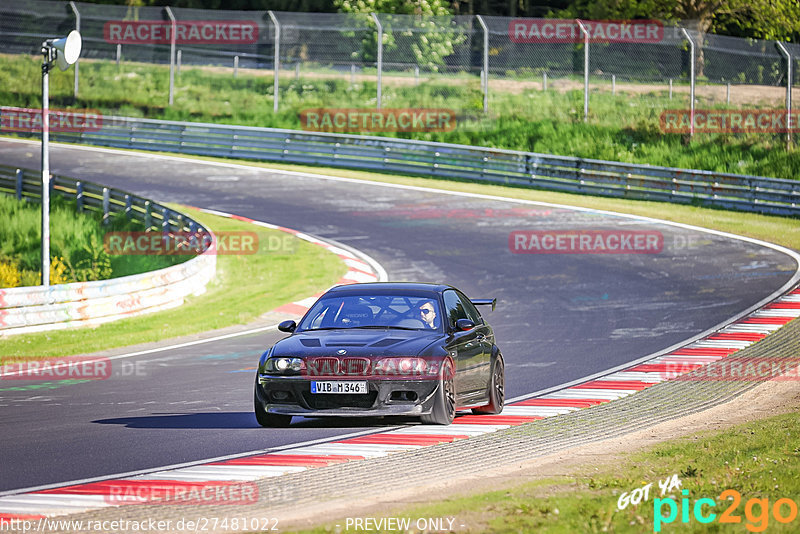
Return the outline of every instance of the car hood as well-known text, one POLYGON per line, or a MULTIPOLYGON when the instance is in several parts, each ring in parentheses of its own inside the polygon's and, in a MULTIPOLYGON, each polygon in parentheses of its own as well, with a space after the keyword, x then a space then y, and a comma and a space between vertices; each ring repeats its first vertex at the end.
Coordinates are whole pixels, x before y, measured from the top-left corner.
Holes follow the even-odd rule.
POLYGON ((371 330, 351 329, 347 330, 326 330, 297 333, 276 343, 271 356, 301 356, 312 357, 340 355, 338 351, 345 350, 347 356, 374 357, 379 356, 406 356, 429 355, 421 353, 429 346, 444 336, 441 332, 412 331, 392 329, 371 330))

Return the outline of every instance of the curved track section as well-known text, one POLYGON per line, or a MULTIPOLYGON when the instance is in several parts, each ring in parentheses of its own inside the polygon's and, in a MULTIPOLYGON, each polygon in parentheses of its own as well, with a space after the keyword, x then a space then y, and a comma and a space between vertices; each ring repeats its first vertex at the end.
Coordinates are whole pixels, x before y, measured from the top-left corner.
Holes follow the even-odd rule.
MULTIPOLYGON (((687 340, 759 304, 789 282, 799 266, 791 256, 759 244, 658 222, 587 210, 329 178, 248 167, 58 145, 52 148, 51 163, 54 172, 82 177, 157 199, 172 200, 276 223, 352 245, 374 257, 387 269, 390 279, 452 283, 475 297, 498 297, 498 311, 488 314, 506 359, 508 397, 523 396, 624 365, 687 340), (511 232, 567 231, 604 232, 646 231, 663 236, 658 254, 514 254, 508 246, 511 232)), ((253 368, 260 350, 280 337, 272 332, 131 358, 145 370, 142 376, 119 376, 114 380, 70 385, 53 384, 51 389, 23 390, 0 386, 3 426, 16 429, 0 438, 5 455, 0 491, 143 470, 261 449, 268 450, 386 426, 383 420, 300 420, 285 432, 266 432, 256 426, 249 407, 253 368)), ((27 167, 38 165, 38 144, 0 141, 0 161, 27 167)))

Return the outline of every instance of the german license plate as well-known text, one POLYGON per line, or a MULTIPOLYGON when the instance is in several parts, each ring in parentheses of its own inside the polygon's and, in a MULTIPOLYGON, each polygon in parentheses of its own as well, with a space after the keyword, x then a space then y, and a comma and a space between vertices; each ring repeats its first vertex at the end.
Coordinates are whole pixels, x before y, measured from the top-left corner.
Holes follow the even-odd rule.
POLYGON ((368 390, 366 381, 311 381, 311 394, 367 394, 368 390))

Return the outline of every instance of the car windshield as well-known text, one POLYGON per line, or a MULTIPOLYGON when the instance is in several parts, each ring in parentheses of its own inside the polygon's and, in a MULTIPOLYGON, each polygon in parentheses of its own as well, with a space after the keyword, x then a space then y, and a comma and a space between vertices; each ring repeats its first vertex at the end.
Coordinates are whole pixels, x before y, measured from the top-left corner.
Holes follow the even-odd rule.
POLYGON ((398 295, 331 295, 322 298, 315 303, 298 327, 298 330, 314 330, 348 328, 394 328, 399 329, 441 331, 441 325, 438 302, 432 298, 420 296, 398 295))

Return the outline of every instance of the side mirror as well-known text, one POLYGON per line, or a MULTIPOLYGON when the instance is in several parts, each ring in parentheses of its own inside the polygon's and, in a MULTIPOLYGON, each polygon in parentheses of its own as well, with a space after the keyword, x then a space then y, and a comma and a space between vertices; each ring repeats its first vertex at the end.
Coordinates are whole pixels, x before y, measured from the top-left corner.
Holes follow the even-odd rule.
POLYGON ((283 332, 292 333, 294 332, 297 326, 296 322, 293 320, 282 321, 278 326, 278 330, 283 332))
POLYGON ((470 330, 476 326, 474 322, 465 318, 456 320, 456 326, 457 330, 461 331, 465 331, 470 330))

